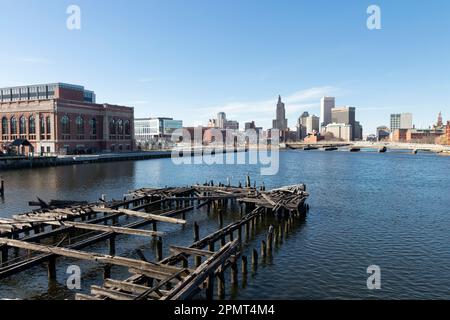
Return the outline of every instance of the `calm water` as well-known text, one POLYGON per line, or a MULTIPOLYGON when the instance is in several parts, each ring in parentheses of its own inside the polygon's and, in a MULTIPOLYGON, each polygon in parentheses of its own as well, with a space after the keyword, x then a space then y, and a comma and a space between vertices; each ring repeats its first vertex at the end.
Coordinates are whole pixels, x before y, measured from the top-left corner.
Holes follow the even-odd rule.
MULTIPOLYGON (((46 199, 96 200, 103 192, 110 198, 119 198, 128 190, 141 187, 187 185, 212 179, 225 182, 228 176, 234 184, 248 173, 260 183, 264 181, 269 188, 305 182, 311 195, 308 201, 311 209, 305 221, 297 221, 295 229, 274 254, 273 259, 260 265, 255 274, 249 274, 245 287, 227 291, 227 299, 334 299, 383 298, 406 299, 450 298, 450 158, 427 154, 412 155, 403 153, 380 154, 367 152, 358 153, 309 151, 283 151, 280 156, 280 172, 275 176, 260 177, 258 166, 209 166, 205 165, 187 166, 174 166, 170 159, 96 164, 5 172, 1 173, 7 184, 5 202, 0 204, 0 216, 7 217, 14 213, 28 211, 27 202, 37 196, 46 199), (371 291, 366 288, 367 267, 373 264, 381 266, 382 290, 371 291)), ((64 267, 75 263, 81 266, 83 273, 82 292, 88 292, 90 284, 99 284, 102 276, 100 267, 96 264, 62 259, 58 259, 58 282, 48 284, 45 266, 40 266, 0 282, 0 298, 72 298, 74 293, 65 288, 66 277, 64 267)), ((140 247, 151 260, 154 256, 153 245, 150 240, 137 237, 121 236, 118 240, 117 254, 136 257, 134 250, 140 247)), ((164 226, 171 244, 184 244, 192 240, 192 220, 186 227, 164 226)), ((190 214, 201 225, 201 236, 217 227, 217 219, 201 211, 190 214)), ((256 237, 248 241, 246 251, 258 246, 265 235, 265 227, 256 237)), ((127 273, 119 268, 113 268, 113 279, 127 278, 127 273)), ((105 244, 100 244, 87 250, 105 253, 105 244)), ((227 214, 227 221, 231 221, 234 213, 227 214)))

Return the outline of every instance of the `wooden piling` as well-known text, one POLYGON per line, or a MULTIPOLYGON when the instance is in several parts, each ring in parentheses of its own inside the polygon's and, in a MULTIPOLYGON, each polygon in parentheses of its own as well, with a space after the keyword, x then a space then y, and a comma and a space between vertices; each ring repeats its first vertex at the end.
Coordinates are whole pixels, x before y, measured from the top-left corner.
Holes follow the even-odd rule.
POLYGON ((157 250, 156 255, 156 259, 158 262, 162 260, 162 239, 160 238, 158 238, 156 244, 157 250))
POLYGON ((261 242, 261 257, 265 258, 264 257, 266 256, 267 248, 266 242, 263 239, 261 242))
POLYGON ((4 197, 5 192, 4 185, 4 181, 5 180, 1 179, 0 184, 0 197, 4 197))
POLYGON ((9 251, 7 246, 5 245, 1 247, 1 264, 3 264, 3 265, 7 263, 8 259, 8 251, 9 251))
POLYGON ((241 266, 243 275, 246 275, 248 271, 247 268, 248 270, 248 261, 247 256, 243 255, 241 258, 241 266))
POLYGON ((103 275, 104 279, 110 279, 111 277, 111 266, 110 264, 106 264, 103 269, 103 275))
POLYGON ((245 236, 247 240, 250 236, 250 225, 248 221, 246 224, 245 222, 245 236))
POLYGON ((253 249, 252 256, 252 265, 253 267, 257 267, 258 263, 258 253, 256 249, 253 249))
MULTIPOLYGON (((214 272, 210 272, 208 275, 207 285, 206 292, 206 296, 207 300, 213 300, 214 281, 215 275, 214 277, 214 272)), ((214 242, 213 241, 209 241, 208 244, 208 249, 210 252, 214 252, 215 250, 214 242)))
POLYGON ((114 256, 115 256, 116 252, 116 247, 115 243, 116 237, 117 236, 113 235, 109 238, 109 255, 114 256))
POLYGON ((237 285, 238 283, 238 271, 237 262, 237 258, 238 257, 234 256, 230 259, 231 263, 230 267, 231 269, 231 282, 233 285, 237 285))
POLYGON ((195 223, 194 221, 194 242, 195 242, 199 241, 200 237, 199 236, 199 226, 196 221, 195 223))
POLYGON ((49 280, 56 280, 56 258, 55 256, 51 256, 48 261, 48 266, 47 264, 48 272, 48 276, 49 280))
POLYGON ((273 237, 274 227, 272 226, 270 226, 267 238, 267 254, 270 255, 271 255, 272 251, 273 241, 273 237))
POLYGON ((225 294, 225 279, 222 266, 220 267, 217 274, 218 283, 217 290, 218 290, 217 292, 219 299, 223 299, 223 298, 225 294))
POLYGON ((283 231, 282 224, 279 224, 278 229, 279 244, 280 243, 282 243, 283 239, 283 231))

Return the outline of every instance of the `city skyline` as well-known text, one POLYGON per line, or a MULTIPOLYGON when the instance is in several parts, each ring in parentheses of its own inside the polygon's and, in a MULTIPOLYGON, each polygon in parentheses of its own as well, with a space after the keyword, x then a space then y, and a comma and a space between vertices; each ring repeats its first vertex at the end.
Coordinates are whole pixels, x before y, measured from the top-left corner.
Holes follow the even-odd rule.
POLYGON ((180 2, 135 2, 132 7, 121 3, 77 1, 82 13, 82 30, 69 31, 66 27, 68 1, 2 1, 2 7, 11 17, 0 21, 1 29, 15 31, 4 33, 3 42, 11 44, 0 55, 0 87, 52 82, 82 83, 89 88, 95 88, 99 102, 113 101, 135 107, 135 117, 168 116, 184 120, 186 125, 207 125, 207 119, 222 110, 241 123, 254 120, 261 126, 269 128, 274 117, 273 106, 280 93, 286 102, 286 115, 292 127, 303 111, 320 115, 320 97, 336 96, 336 106, 349 105, 356 107, 366 133, 374 133, 379 125, 389 125, 389 114, 412 112, 417 127, 427 127, 435 122, 436 114, 441 110, 446 119, 450 66, 447 58, 450 52, 449 35, 440 31, 450 24, 444 13, 450 10, 449 2, 433 2, 424 7, 416 3, 379 1, 383 24, 382 30, 368 30, 366 24, 368 3, 350 3, 344 7, 337 3, 284 2, 262 3, 254 1, 239 4, 239 12, 233 9, 238 2, 213 4, 203 1, 188 4, 180 2), (43 36, 29 37, 30 32, 35 30, 43 36), (58 38, 58 51, 53 48, 58 38), (27 41, 14 41, 19 38, 27 41))

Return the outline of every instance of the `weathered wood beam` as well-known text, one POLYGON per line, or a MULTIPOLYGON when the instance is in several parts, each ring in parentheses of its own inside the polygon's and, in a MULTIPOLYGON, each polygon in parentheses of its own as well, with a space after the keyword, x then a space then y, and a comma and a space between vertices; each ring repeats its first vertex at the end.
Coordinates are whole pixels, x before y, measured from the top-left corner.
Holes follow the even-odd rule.
POLYGON ((97 212, 119 213, 120 213, 131 216, 152 220, 177 224, 186 224, 186 220, 179 219, 165 216, 158 215, 147 213, 132 210, 124 209, 115 209, 117 210, 106 208, 102 208, 96 207, 94 210, 97 212))
MULTIPOLYGON (((38 265, 48 260, 53 254, 44 254, 14 263, 12 263, 5 267, 0 268, 0 279, 2 279, 38 265)), ((96 243, 109 239, 115 233, 111 232, 106 232, 93 236, 68 246, 68 248, 77 249, 81 249, 96 243)), ((32 241, 50 236, 64 231, 66 228, 60 228, 51 231, 47 231, 41 234, 29 237, 26 240, 32 241)), ((151 223, 151 220, 144 219, 130 223, 124 226, 128 228, 137 228, 142 227, 151 223)), ((184 212, 192 210, 194 206, 184 208, 170 211, 160 214, 163 216, 175 216, 184 212)), ((103 218, 95 219, 90 221, 99 221, 110 217, 105 217, 103 218)), ((67 227, 68 230, 74 227, 67 227)))
POLYGON ((91 288, 91 294, 95 296, 102 296, 110 299, 117 300, 131 300, 136 299, 137 295, 126 293, 125 293, 115 290, 105 288, 94 285, 92 285, 91 288))
POLYGON ((12 247, 54 254, 77 259, 93 261, 101 263, 116 265, 146 271, 168 277, 176 270, 180 270, 179 268, 173 267, 167 268, 167 266, 163 266, 129 258, 115 256, 111 256, 97 253, 92 253, 71 249, 51 246, 39 245, 18 240, 6 239, 0 239, 0 243, 12 247))
POLYGON ((193 292, 197 291, 199 286, 203 284, 208 277, 210 273, 212 273, 226 261, 237 249, 239 244, 237 240, 228 243, 216 252, 201 264, 194 272, 190 274, 182 281, 177 285, 165 296, 160 299, 165 300, 182 300, 187 299, 192 296, 193 292))
MULTIPOLYGON (((119 289, 123 291, 130 292, 133 294, 137 294, 138 295, 143 293, 150 289, 151 288, 141 285, 140 285, 125 281, 121 281, 110 279, 105 279, 104 283, 104 287, 111 289, 116 288, 114 289, 119 289)), ((158 298, 161 296, 155 293, 153 293, 148 297, 160 299, 158 298)), ((163 294, 167 294, 169 291, 165 290, 161 290, 159 291, 163 294)))
POLYGON ((198 249, 186 247, 176 246, 170 246, 170 250, 171 252, 176 254, 181 253, 185 253, 191 255, 207 257, 209 257, 214 254, 214 252, 198 249))
POLYGON ((98 301, 105 300, 98 297, 93 296, 80 293, 77 293, 75 296, 75 300, 84 300, 91 301, 89 300, 98 301))
MULTIPOLYGON (((157 236, 163 236, 164 234, 163 232, 151 231, 147 230, 135 229, 128 228, 104 225, 93 224, 77 222, 67 221, 57 221, 53 222, 47 221, 43 223, 45 224, 64 227, 66 226, 73 227, 80 229, 97 231, 102 232, 112 232, 131 235, 152 237, 157 236)), ((36 222, 39 220, 35 220, 36 222)))

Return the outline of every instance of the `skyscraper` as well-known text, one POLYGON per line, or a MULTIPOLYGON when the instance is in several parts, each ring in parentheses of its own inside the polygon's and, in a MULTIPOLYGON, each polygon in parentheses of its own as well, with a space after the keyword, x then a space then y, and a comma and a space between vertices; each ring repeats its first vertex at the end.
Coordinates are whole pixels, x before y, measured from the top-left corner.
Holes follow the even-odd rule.
POLYGON ((226 127, 227 122, 226 115, 224 112, 219 112, 217 115, 217 124, 216 122, 217 127, 221 129, 225 129, 226 127))
POLYGON ((332 109, 335 108, 335 97, 323 97, 321 100, 321 117, 320 115, 321 121, 321 126, 324 127, 332 122, 332 109))
POLYGON ((333 108, 332 111, 332 123, 349 124, 353 126, 355 125, 355 108, 353 107, 341 107, 339 108, 333 108))
MULTIPOLYGON (((351 127, 351 132, 350 139, 352 140, 359 136, 356 132, 357 130, 358 132, 362 131, 362 128, 360 128, 356 129, 355 111, 355 107, 341 107, 339 108, 333 108, 332 111, 332 122, 333 124, 337 124, 350 125, 351 127)), ((359 122, 358 125, 359 127, 359 122)))
POLYGON ((306 118, 306 130, 307 134, 312 134, 319 131, 320 118, 314 115, 312 115, 306 118))
POLYGON ((279 96, 276 111, 276 118, 273 122, 273 129, 284 130, 288 129, 288 122, 285 115, 285 105, 281 100, 281 96, 279 96))
POLYGON ((309 117, 309 113, 306 111, 302 113, 302 114, 298 119, 297 127, 297 131, 298 139, 303 139, 306 137, 307 133, 307 118, 309 117))

